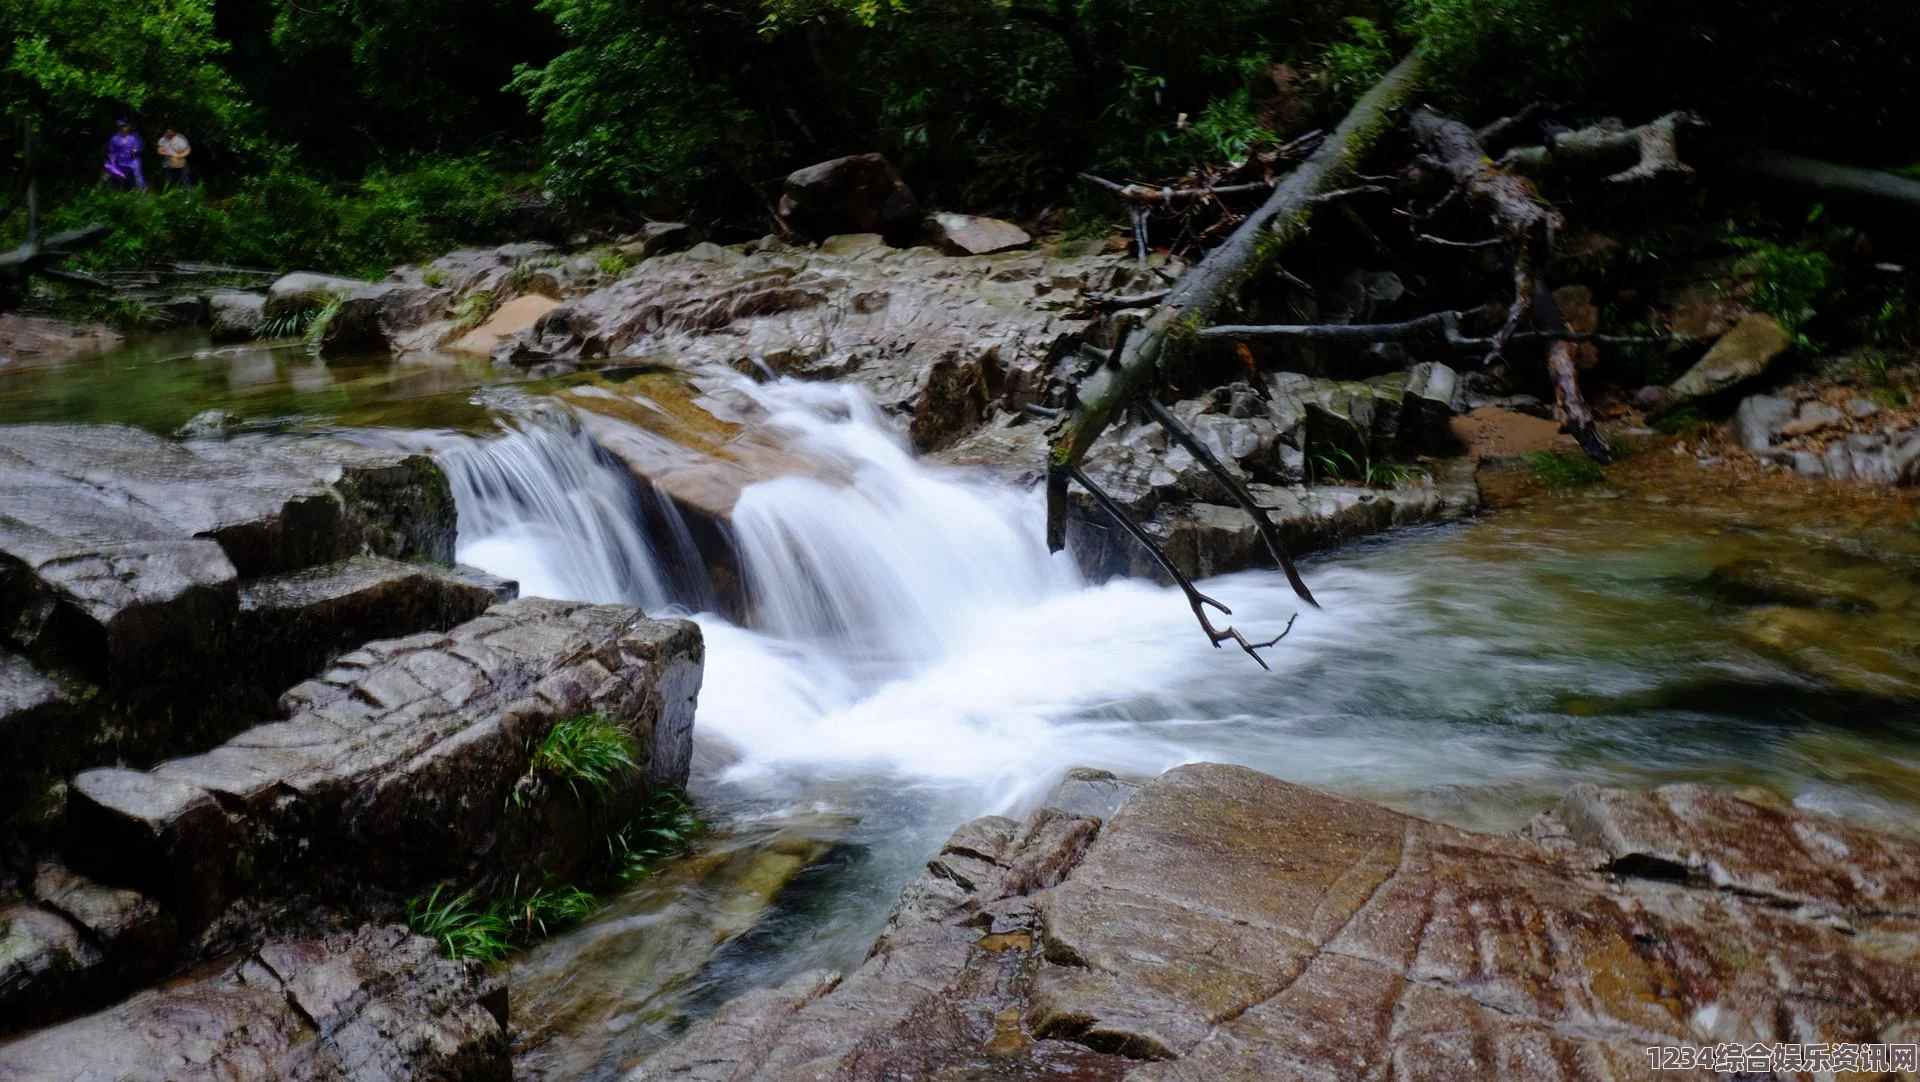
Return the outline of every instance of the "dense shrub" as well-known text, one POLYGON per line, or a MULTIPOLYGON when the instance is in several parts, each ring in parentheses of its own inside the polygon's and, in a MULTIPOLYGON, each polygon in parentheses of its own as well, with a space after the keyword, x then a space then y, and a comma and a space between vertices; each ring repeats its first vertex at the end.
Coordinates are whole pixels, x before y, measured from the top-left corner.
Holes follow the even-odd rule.
POLYGON ((391 171, 377 169, 356 186, 337 188, 284 165, 243 181, 232 195, 216 196, 200 192, 122 193, 97 185, 60 202, 50 216, 49 228, 58 229, 96 221, 111 223, 113 231, 100 246, 86 253, 80 265, 93 269, 123 268, 168 261, 197 260, 270 268, 307 268, 376 277, 394 264, 429 256, 465 242, 489 239, 503 226, 512 202, 509 178, 479 160, 442 160, 391 171))

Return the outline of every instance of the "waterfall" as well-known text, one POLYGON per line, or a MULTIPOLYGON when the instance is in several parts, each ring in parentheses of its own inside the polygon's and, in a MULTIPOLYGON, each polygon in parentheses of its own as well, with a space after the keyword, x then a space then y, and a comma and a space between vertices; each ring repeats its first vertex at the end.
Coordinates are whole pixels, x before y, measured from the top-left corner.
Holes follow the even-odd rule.
POLYGON ((458 514, 458 560, 519 581, 522 593, 571 600, 624 601, 656 612, 675 601, 648 542, 645 527, 651 502, 627 472, 562 417, 543 414, 510 423, 496 439, 464 440, 439 449, 439 461, 449 478, 458 514))

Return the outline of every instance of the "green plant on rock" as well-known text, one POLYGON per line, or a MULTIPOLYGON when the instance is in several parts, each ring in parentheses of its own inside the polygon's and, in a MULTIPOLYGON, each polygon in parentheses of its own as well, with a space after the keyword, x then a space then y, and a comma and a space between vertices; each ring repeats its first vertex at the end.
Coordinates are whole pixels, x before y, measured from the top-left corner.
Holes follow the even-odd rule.
POLYGON ((608 839, 608 855, 613 868, 612 877, 619 882, 631 882, 650 876, 661 861, 684 851, 707 830, 707 826, 679 795, 663 790, 653 796, 642 811, 608 839))
POLYGON ((516 804, 525 804, 548 780, 564 782, 576 798, 584 800, 588 791, 603 798, 638 771, 642 753, 638 741, 624 725, 595 713, 561 721, 552 727, 533 752, 527 770, 509 798, 516 804))
POLYGON ((1571 456, 1543 450, 1525 456, 1526 466, 1534 478, 1549 487, 1558 489, 1580 487, 1605 481, 1605 471, 1585 455, 1571 456))
POLYGON ((1417 466, 1368 455, 1356 456, 1346 449, 1328 445, 1310 448, 1306 457, 1309 483, 1313 483, 1316 478, 1353 481, 1370 487, 1393 487, 1423 474, 1417 466))
POLYGON ((597 257, 596 264, 600 271, 610 277, 619 277, 635 265, 635 260, 631 256, 617 250, 608 250, 597 257))
POLYGON ((452 323, 457 332, 464 332, 478 326, 491 316, 495 308, 495 293, 481 289, 462 299, 454 308, 451 314, 452 323))
POLYGON ((471 890, 444 896, 445 886, 436 886, 431 894, 411 900, 407 907, 407 924, 413 932, 437 940, 450 958, 473 959, 495 964, 505 959, 510 949, 513 928, 507 919, 492 906, 482 904, 471 890))
POLYGON ((290 312, 283 312, 263 318, 257 332, 257 338, 264 339, 294 338, 304 336, 315 314, 312 309, 290 312))
POLYGON ((310 312, 304 332, 304 336, 309 345, 318 346, 323 338, 327 329, 343 306, 345 298, 336 294, 329 297, 325 304, 310 312))
POLYGON ((422 283, 430 287, 439 288, 449 285, 450 277, 446 272, 438 268, 430 268, 422 273, 422 283))
POLYGON ((517 879, 513 888, 490 907, 490 912, 500 918, 516 941, 524 942, 543 937, 576 923, 592 913, 599 903, 592 893, 574 885, 544 886, 522 894, 517 879))

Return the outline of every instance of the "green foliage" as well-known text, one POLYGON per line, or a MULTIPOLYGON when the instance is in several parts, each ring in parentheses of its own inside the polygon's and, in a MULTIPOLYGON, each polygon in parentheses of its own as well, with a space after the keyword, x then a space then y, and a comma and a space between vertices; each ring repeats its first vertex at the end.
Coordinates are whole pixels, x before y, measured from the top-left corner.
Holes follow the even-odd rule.
MULTIPOLYGON (((1726 246, 1743 253, 1739 269, 1754 278, 1752 301, 1757 308, 1774 317, 1804 350, 1815 347, 1803 328, 1818 314, 1818 306, 1827 298, 1835 280, 1836 265, 1816 237, 1802 236, 1788 244, 1746 234, 1730 222, 1724 237, 1726 246)), ((1817 206, 1809 217, 1810 224, 1821 216, 1817 206)))
POLYGON ((599 903, 592 893, 573 885, 544 886, 522 894, 517 879, 512 888, 489 908, 489 912, 499 917, 507 926, 515 939, 522 942, 543 937, 576 923, 592 913, 599 903))
POLYGON ((407 924, 413 932, 437 940, 450 958, 474 959, 492 964, 502 962, 509 952, 514 929, 508 919, 493 906, 482 904, 470 890, 442 897, 445 887, 437 885, 430 895, 413 898, 407 905, 407 924))
MULTIPOLYGON (((531 778, 564 781, 577 799, 584 799, 583 789, 603 797, 638 770, 642 753, 638 741, 626 727, 617 722, 596 714, 565 720, 554 725, 533 752, 526 773, 531 778)), ((515 795, 525 791, 516 786, 515 795)))
POLYGON ((1332 445, 1309 447, 1306 459, 1309 484, 1317 478, 1322 482, 1346 480, 1372 487, 1392 487, 1421 475, 1423 471, 1411 465, 1369 455, 1355 456, 1348 450, 1332 445))
POLYGON ((1322 59, 1330 80, 1340 97, 1346 100, 1353 100, 1380 79, 1395 59, 1385 34, 1371 18, 1351 16, 1344 20, 1351 35, 1347 40, 1337 41, 1328 46, 1322 59))
MULTIPOLYGON (((98 221, 114 226, 104 242, 75 261, 83 270, 117 269, 187 259, 280 269, 296 267, 376 278, 393 265, 437 254, 463 242, 482 240, 499 233, 512 206, 511 179, 482 159, 424 161, 406 169, 374 171, 355 187, 328 186, 284 162, 243 182, 235 193, 216 199, 199 190, 152 195, 93 187, 55 205, 48 216, 48 229, 62 229, 98 221)), ((16 235, 24 229, 24 218, 16 212, 4 231, 16 235)))
POLYGON ((408 927, 417 934, 436 939, 449 957, 499 964, 516 948, 570 926, 591 914, 599 903, 593 894, 574 885, 543 886, 524 893, 517 878, 512 887, 492 901, 483 901, 472 891, 448 893, 445 885, 436 886, 430 894, 411 899, 406 910, 408 927))
POLYGON ((327 329, 340 310, 344 302, 344 298, 337 294, 332 296, 320 307, 313 311, 304 331, 304 336, 309 345, 317 347, 323 339, 327 329))
POLYGON ((1583 455, 1563 455, 1555 452, 1542 450, 1527 455, 1524 460, 1529 471, 1535 479, 1549 487, 1559 489, 1588 486, 1605 480, 1605 472, 1599 465, 1583 455))
MULTIPOLYGON (((27 122, 55 139, 76 134, 120 111, 180 113, 211 122, 230 122, 241 109, 234 84, 218 62, 230 46, 216 34, 213 0, 0 0, 0 112, 10 131, 27 122)), ((92 145, 103 146, 108 131, 94 130, 92 145)))
POLYGON ((263 318, 256 336, 261 339, 271 339, 304 337, 316 313, 310 309, 291 312, 283 312, 263 318))
POLYGON ((456 331, 463 332, 481 324, 491 315, 495 308, 495 293, 482 290, 471 294, 461 300, 454 308, 451 314, 452 323, 456 331))
POLYGON ((608 853, 615 880, 622 882, 631 882, 651 875, 660 862, 685 850, 707 830, 706 825, 683 799, 671 792, 662 791, 655 794, 644 809, 632 820, 608 839, 608 853))

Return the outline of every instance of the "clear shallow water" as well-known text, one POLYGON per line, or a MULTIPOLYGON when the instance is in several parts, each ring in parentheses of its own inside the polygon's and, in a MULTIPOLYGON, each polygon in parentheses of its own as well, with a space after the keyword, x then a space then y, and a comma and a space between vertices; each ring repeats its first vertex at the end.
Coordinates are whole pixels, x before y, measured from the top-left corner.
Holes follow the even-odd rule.
MULTIPOLYGON (((1020 813, 1073 764, 1147 775, 1196 759, 1231 762, 1475 828, 1517 828, 1579 781, 1641 786, 1685 779, 1766 787, 1808 806, 1910 831, 1920 815, 1920 508, 1861 489, 1773 486, 1709 473, 1657 450, 1616 469, 1611 487, 1537 499, 1474 524, 1404 532, 1305 561, 1323 611, 1304 611, 1265 673, 1238 652, 1211 649, 1176 592, 1136 580, 1087 585, 1066 557, 1045 553, 1040 498, 913 462, 859 393, 834 386, 775 384, 751 388, 788 446, 851 484, 791 476, 746 488, 733 519, 752 614, 744 624, 698 613, 710 649, 697 724, 696 799, 720 825, 828 814, 837 859, 800 879, 761 926, 641 1011, 653 1028, 804 968, 849 966, 863 955, 900 886, 958 822, 983 813, 1020 813)), ((460 558, 547 590, 612 580, 634 547, 595 541, 579 528, 532 529, 464 495, 460 558)), ((506 462, 576 506, 599 487, 580 443, 522 431, 463 452, 506 462)), ((1206 583, 1249 632, 1284 626, 1297 604, 1279 574, 1255 570, 1206 583)), ((575 596, 643 601, 657 593, 581 590, 575 596)), ((445 457, 458 487, 472 464, 445 457)))
MULTIPOLYGON (((662 920, 702 951, 716 941, 693 916, 735 894, 707 872, 799 832, 816 858, 755 921, 732 924, 706 965, 621 963, 616 989, 549 1033, 554 1078, 601 1077, 728 996, 806 968, 856 963, 903 883, 961 820, 1031 806, 1071 764, 1147 775, 1193 759, 1226 760, 1475 828, 1517 827, 1579 781, 1641 785, 1684 779, 1765 787, 1803 804, 1909 832, 1920 822, 1920 512, 1913 494, 1709 472, 1660 448, 1627 460, 1601 489, 1537 496, 1470 525, 1399 533, 1303 561, 1323 611, 1305 611, 1264 672, 1238 652, 1211 649, 1177 593, 1144 582, 1083 583, 1069 560, 1044 552, 1040 497, 917 464, 858 392, 819 384, 743 385, 776 441, 821 469, 748 487, 732 516, 748 598, 744 624, 701 612, 702 580, 684 543, 653 552, 640 523, 660 524, 661 504, 555 413, 523 408, 547 383, 513 388, 513 418, 504 420, 495 383, 515 377, 459 364, 324 366, 297 349, 201 354, 204 343, 163 339, 58 367, 0 371, 0 420, 122 420, 165 431, 210 405, 291 428, 377 427, 396 443, 435 448, 457 489, 462 560, 520 580, 526 593, 641 604, 653 612, 692 611, 709 639, 693 793, 717 836, 683 868, 634 889, 559 948, 662 920)), ((1249 633, 1282 627, 1296 605, 1279 574, 1255 570, 1206 584, 1249 633)), ((601 944, 579 954, 579 966, 610 967, 601 944)), ((595 380, 610 393, 641 394, 616 374, 595 380)))

